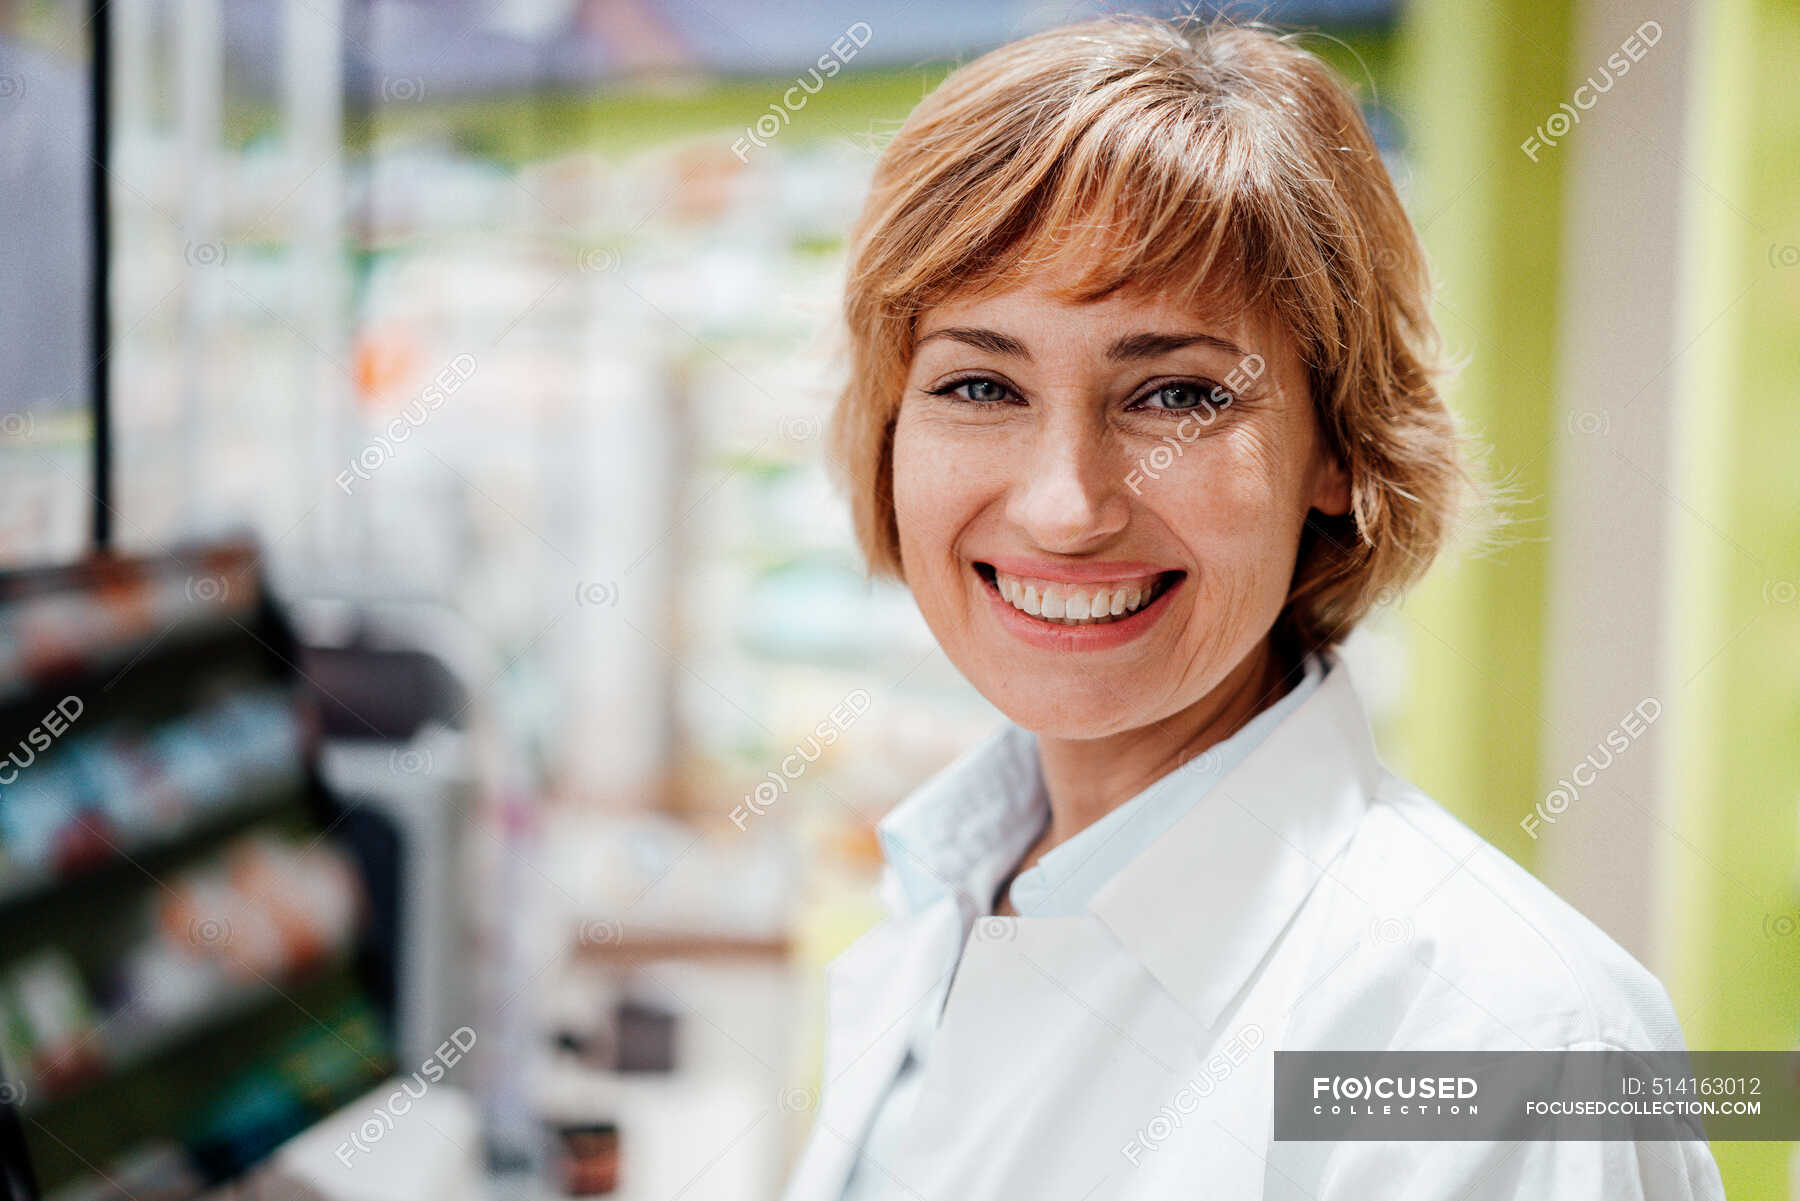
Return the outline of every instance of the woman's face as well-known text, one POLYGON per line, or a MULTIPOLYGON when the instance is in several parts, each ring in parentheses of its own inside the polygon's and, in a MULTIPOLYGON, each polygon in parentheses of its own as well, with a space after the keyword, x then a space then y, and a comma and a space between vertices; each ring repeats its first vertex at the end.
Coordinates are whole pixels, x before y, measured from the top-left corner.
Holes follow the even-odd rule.
POLYGON ((1094 738, 1143 728, 1200 702, 1260 647, 1284 604, 1307 512, 1345 513, 1350 505, 1346 474, 1324 449, 1295 345, 1272 320, 1243 312, 1197 313, 1164 296, 1117 294, 1090 304, 1062 300, 1047 277, 1010 290, 948 302, 923 314, 894 434, 895 503, 905 578, 936 637, 956 666, 988 699, 1021 726, 1051 737, 1094 738))

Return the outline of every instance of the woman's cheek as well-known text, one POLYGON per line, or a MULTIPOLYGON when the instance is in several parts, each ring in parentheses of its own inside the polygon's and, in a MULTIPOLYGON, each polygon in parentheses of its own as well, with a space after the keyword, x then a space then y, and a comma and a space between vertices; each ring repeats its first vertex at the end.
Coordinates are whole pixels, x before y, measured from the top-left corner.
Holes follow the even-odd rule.
POLYGON ((1142 498, 1180 539, 1195 550, 1210 544, 1224 549, 1236 545, 1257 546, 1277 531, 1274 519, 1279 489, 1267 459, 1256 440, 1228 436, 1193 445, 1175 470, 1166 473, 1156 487, 1144 489, 1142 498))
POLYGON ((947 563, 954 558, 956 534, 965 520, 970 501, 959 491, 968 484, 964 473, 958 470, 958 456, 965 451, 962 440, 926 421, 907 421, 904 416, 896 429, 894 453, 894 502, 906 578, 923 607, 932 603, 932 593, 944 588, 947 563))
MULTIPOLYGON (((945 538, 974 517, 1005 475, 1005 446, 990 430, 958 428, 938 420, 922 417, 909 420, 904 412, 895 433, 894 462, 895 507, 903 541, 911 524, 922 543, 945 538)), ((947 544, 939 547, 946 552, 955 550, 947 544)))
POLYGON ((1261 611, 1284 600, 1292 572, 1298 525, 1283 477, 1258 440, 1248 438, 1222 438, 1191 450, 1180 470, 1165 476, 1157 492, 1146 490, 1142 500, 1192 556, 1199 577, 1196 601, 1223 615, 1228 608, 1261 611))
POLYGON ((903 418, 896 428, 893 456, 894 502, 903 553, 914 551, 928 539, 930 528, 935 518, 934 491, 928 478, 931 455, 920 443, 925 440, 925 432, 903 418))

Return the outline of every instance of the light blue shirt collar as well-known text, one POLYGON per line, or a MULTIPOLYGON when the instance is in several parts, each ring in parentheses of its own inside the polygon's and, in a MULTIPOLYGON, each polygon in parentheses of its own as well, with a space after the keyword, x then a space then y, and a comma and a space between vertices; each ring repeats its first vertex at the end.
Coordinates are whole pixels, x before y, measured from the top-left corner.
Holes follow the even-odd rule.
MULTIPOLYGON (((878 824, 877 832, 900 908, 913 913, 952 897, 966 922, 991 912, 993 893, 1039 836, 1050 814, 1034 735, 1009 723, 910 795, 878 824)), ((1009 896, 1021 917, 1065 916, 1082 913, 1097 891, 1168 830, 1314 691, 1334 665, 1316 654, 1307 658, 1301 682, 1228 738, 1174 770, 1110 813, 1047 853, 1012 882, 1009 896)))

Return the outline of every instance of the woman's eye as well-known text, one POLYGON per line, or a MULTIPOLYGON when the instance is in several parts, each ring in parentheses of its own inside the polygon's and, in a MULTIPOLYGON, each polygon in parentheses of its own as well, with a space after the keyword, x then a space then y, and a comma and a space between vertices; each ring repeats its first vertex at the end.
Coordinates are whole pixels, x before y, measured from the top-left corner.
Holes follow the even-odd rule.
POLYGON ((1207 393, 1201 386, 1193 384, 1169 384, 1156 389, 1146 397, 1144 403, 1150 407, 1176 411, 1200 408, 1206 403, 1207 393))
POLYGON ((995 380, 978 378, 961 381, 951 385, 940 393, 976 403, 997 403, 1006 400, 1010 395, 1009 389, 995 380))

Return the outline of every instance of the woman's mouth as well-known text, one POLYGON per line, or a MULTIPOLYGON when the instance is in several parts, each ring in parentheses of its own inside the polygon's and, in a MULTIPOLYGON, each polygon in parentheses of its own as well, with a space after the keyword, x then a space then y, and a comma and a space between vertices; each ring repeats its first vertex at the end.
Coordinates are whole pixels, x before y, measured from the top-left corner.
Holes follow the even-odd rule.
POLYGON ((974 565, 989 587, 1011 608, 1048 626, 1068 627, 1106 625, 1123 621, 1147 609, 1186 573, 1167 571, 1111 580, 1078 583, 1048 580, 1003 572, 984 562, 974 565))

